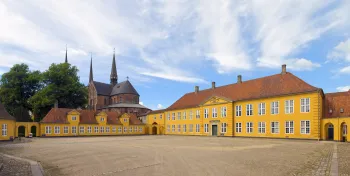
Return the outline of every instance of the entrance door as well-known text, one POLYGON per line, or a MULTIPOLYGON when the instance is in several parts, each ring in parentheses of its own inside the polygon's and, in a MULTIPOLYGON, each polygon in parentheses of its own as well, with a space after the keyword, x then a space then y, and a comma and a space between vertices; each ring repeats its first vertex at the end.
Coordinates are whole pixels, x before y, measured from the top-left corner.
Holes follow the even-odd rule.
POLYGON ((34 138, 35 136, 36 138, 36 126, 32 126, 31 128, 31 132, 34 138))
POLYGON ((24 126, 20 126, 19 128, 18 126, 18 137, 25 137, 25 127, 24 126))
POLYGON ((152 127, 152 133, 153 135, 157 135, 157 127, 153 126, 155 127, 152 127))
POLYGON ((328 140, 334 140, 334 130, 333 125, 329 125, 328 128, 328 140))
POLYGON ((217 136, 217 125, 212 125, 212 136, 217 136))

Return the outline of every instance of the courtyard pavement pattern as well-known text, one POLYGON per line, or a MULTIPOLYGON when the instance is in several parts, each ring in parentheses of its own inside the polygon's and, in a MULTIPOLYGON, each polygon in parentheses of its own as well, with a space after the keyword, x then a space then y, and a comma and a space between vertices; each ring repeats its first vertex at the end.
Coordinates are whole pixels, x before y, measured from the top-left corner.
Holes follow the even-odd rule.
POLYGON ((8 143, 0 143, 0 152, 41 162, 46 175, 98 176, 103 175, 157 175, 162 176, 213 175, 217 176, 228 175, 277 175, 330 175, 334 145, 338 145, 339 175, 350 175, 349 165, 350 153, 350 143, 345 144, 329 142, 302 140, 292 140, 249 138, 210 137, 178 136, 111 136, 109 137, 81 137, 59 138, 39 138, 31 139, 31 142, 14 144, 8 143))

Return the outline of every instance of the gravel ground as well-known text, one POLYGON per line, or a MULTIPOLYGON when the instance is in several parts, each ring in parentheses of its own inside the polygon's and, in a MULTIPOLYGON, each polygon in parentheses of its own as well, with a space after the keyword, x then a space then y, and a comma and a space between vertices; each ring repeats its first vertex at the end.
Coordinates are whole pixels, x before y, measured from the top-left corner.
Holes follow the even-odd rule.
POLYGON ((237 176, 244 175, 267 175, 271 176, 290 175, 313 175, 320 165, 320 161, 326 157, 333 147, 333 143, 303 140, 287 140, 248 138, 196 137, 192 136, 120 136, 116 137, 87 137, 65 138, 37 138, 27 143, 0 145, 0 151, 17 156, 40 161, 47 175, 71 175, 77 176, 81 175, 85 176, 94 175, 123 175, 127 176, 134 175, 159 175, 172 176, 179 175, 183 176, 192 175, 233 175, 237 176))
POLYGON ((29 163, 22 161, 20 161, 0 155, 0 165, 1 163, 3 167, 1 171, 0 172, 0 176, 31 176, 31 172, 30 165, 29 163))
POLYGON ((346 176, 350 176, 350 143, 339 143, 337 147, 338 149, 338 161, 339 171, 339 175, 346 176))

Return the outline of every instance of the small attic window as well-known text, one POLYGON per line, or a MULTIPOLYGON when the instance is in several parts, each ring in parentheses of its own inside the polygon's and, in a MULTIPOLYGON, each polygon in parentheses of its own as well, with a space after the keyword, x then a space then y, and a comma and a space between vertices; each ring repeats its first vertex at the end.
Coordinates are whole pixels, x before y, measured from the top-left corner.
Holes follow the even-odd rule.
POLYGON ((343 113, 344 111, 343 107, 342 109, 341 107, 340 112, 343 113))
POLYGON ((76 121, 76 116, 72 116, 72 121, 76 121))
POLYGON ((102 123, 104 120, 104 118, 102 116, 100 120, 102 123))
POLYGON ((127 118, 124 118, 124 122, 127 122, 128 121, 127 118))

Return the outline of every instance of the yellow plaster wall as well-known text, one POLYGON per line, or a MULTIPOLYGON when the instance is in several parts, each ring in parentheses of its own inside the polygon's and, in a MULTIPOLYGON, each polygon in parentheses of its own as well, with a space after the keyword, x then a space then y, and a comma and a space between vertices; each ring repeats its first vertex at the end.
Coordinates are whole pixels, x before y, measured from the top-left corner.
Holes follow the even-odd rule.
MULTIPOLYGON (((341 141, 343 136, 342 134, 342 130, 341 126, 344 122, 347 126, 347 134, 349 134, 350 117, 340 117, 338 118, 325 118, 321 120, 321 128, 322 126, 321 135, 321 139, 323 140, 327 140, 328 126, 329 124, 333 124, 334 128, 334 140, 337 141, 341 141)), ((347 142, 350 142, 349 135, 347 135, 347 142)))
POLYGON ((10 140, 11 136, 13 138, 15 137, 16 123, 14 120, 5 120, 1 119, 0 122, 0 140, 10 140), (2 135, 2 124, 7 124, 7 135, 5 136, 2 135))

